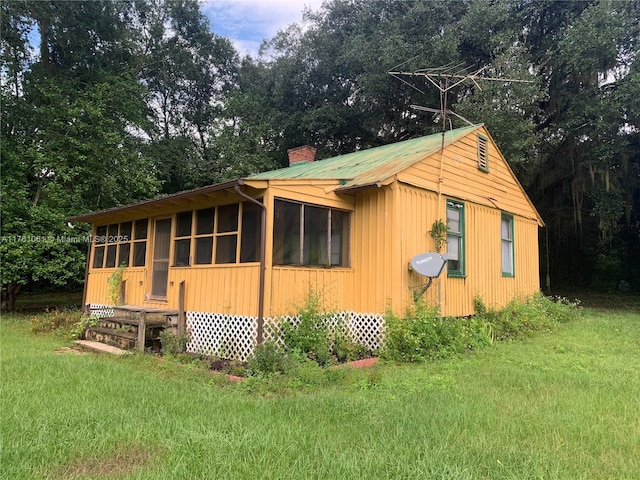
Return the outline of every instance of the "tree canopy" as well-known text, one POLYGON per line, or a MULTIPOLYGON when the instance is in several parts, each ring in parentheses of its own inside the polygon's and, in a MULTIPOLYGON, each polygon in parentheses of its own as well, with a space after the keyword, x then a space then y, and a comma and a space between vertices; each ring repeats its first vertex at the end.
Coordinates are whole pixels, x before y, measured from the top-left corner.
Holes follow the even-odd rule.
MULTIPOLYGON (((386 73, 392 70, 410 71, 447 65, 473 70, 481 68, 491 77, 529 81, 463 83, 448 93, 447 108, 472 122, 485 123, 547 224, 541 236, 542 272, 549 263, 551 286, 613 288, 621 280, 640 287, 640 68, 638 64, 640 4, 632 1, 466 0, 455 2, 435 0, 329 0, 317 12, 305 12, 306 28, 294 23, 263 43, 259 56, 240 58, 229 40, 215 33, 195 0, 78 1, 5 1, 1 3, 2 196, 2 241, 0 248, 3 300, 9 308, 21 285, 75 286, 82 281, 86 243, 18 241, 31 238, 78 237, 80 225, 73 230, 63 222, 65 217, 234 178, 286 164, 286 149, 308 143, 318 148, 320 158, 439 131, 442 117, 411 105, 441 109, 443 100, 438 89, 415 78, 403 81, 386 73)), ((454 126, 464 121, 451 114, 447 119, 454 126)))

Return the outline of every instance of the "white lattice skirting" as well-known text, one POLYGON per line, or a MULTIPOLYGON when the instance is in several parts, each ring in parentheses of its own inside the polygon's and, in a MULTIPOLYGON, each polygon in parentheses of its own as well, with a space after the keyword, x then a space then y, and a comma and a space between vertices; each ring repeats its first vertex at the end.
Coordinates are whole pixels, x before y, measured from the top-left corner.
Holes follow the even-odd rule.
MULTIPOLYGON (((187 348, 188 352, 200 353, 208 355, 216 355, 222 358, 245 360, 251 355, 256 344, 257 332, 257 318, 204 312, 186 312, 187 326, 190 336, 190 340, 187 348)), ((379 314, 368 314, 349 312, 341 312, 331 315, 328 321, 329 329, 334 330, 340 326, 345 324, 350 335, 355 342, 363 345, 372 351, 380 348, 385 325, 383 316, 379 314)), ((279 324, 285 319, 296 323, 297 317, 292 316, 281 318, 265 318, 264 325, 264 339, 274 341, 282 346, 282 339, 279 335, 279 324)))
POLYGON ((89 304, 90 316, 109 317, 114 317, 114 312, 113 307, 109 305, 99 304, 89 304))

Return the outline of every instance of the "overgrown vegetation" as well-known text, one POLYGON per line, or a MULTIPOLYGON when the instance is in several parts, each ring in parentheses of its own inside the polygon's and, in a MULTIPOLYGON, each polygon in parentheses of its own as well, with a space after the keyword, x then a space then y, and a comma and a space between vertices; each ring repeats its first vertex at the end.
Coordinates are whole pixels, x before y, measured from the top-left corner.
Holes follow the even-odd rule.
POLYGON ((306 300, 298 309, 296 316, 292 319, 287 318, 282 320, 278 331, 273 333, 282 340, 282 348, 274 341, 269 341, 257 346, 253 354, 248 361, 248 373, 252 375, 268 375, 278 373, 290 373, 294 371, 298 372, 302 368, 315 368, 311 363, 319 367, 327 366, 367 357, 371 354, 366 347, 354 341, 349 332, 344 320, 336 318, 335 314, 327 311, 323 308, 320 296, 314 292, 310 292, 306 300))
POLYGON ((175 333, 169 329, 165 329, 160 336, 161 346, 161 353, 164 355, 171 355, 176 356, 185 353, 190 339, 190 335, 187 331, 180 333, 175 333))
POLYGON ((37 334, 52 333, 64 339, 72 340, 81 339, 85 329, 96 324, 96 317, 85 317, 80 310, 74 309, 54 309, 52 310, 46 310, 31 317, 29 331, 37 334))
POLYGON ((113 306, 121 305, 121 288, 123 280, 123 277, 126 267, 125 265, 120 265, 107 279, 107 284, 108 286, 107 293, 109 304, 113 306))
POLYGON ((575 319, 578 314, 578 303, 561 298, 553 299, 539 295, 527 298, 515 298, 503 310, 488 309, 480 297, 474 298, 475 316, 462 318, 441 317, 437 308, 427 305, 423 300, 416 303, 402 319, 390 312, 385 316, 386 330, 384 347, 381 353, 382 357, 394 361, 413 362, 445 358, 486 346, 497 340, 515 339, 539 331, 548 331, 559 324, 575 319))

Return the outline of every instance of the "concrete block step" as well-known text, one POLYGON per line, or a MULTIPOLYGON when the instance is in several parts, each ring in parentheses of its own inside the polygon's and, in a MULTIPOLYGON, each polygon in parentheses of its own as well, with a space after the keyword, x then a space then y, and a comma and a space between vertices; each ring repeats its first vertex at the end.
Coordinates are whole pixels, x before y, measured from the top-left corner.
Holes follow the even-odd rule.
POLYGON ((92 351, 98 353, 107 353, 115 355, 119 355, 130 354, 131 352, 123 349, 102 343, 93 341, 85 340, 78 340, 74 343, 84 349, 92 351))

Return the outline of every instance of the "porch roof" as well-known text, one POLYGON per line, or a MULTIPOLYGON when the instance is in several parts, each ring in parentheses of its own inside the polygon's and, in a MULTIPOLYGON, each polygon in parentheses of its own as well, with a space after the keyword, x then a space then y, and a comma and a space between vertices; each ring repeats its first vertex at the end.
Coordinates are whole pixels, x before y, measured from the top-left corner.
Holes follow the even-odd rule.
POLYGON ((176 193, 123 206, 115 207, 67 218, 67 222, 91 222, 105 216, 148 208, 154 208, 164 206, 185 198, 192 198, 200 196, 206 196, 211 193, 232 188, 236 186, 244 185, 242 179, 216 184, 176 193))

